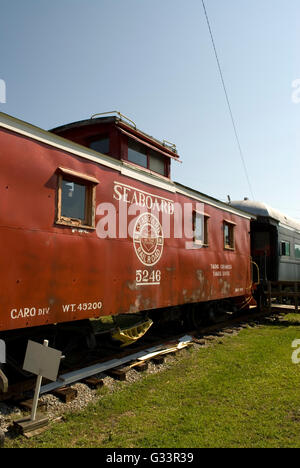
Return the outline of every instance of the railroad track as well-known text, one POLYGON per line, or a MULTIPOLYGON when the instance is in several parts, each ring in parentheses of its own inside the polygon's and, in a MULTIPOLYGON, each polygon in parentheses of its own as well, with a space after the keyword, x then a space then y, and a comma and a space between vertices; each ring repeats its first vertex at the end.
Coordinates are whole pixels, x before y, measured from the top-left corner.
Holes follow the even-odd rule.
MULTIPOLYGON (((204 345, 209 342, 252 325, 255 326, 265 320, 276 319, 279 314, 285 314, 290 312, 289 308, 274 308, 270 311, 266 310, 261 311, 254 309, 242 316, 235 316, 221 322, 206 326, 198 330, 184 330, 180 333, 167 334, 163 329, 163 336, 159 335, 159 329, 141 339, 139 343, 113 354, 110 358, 104 357, 96 359, 94 355, 90 361, 85 362, 83 367, 78 364, 66 371, 61 372, 56 382, 45 382, 41 389, 41 394, 54 393, 67 402, 72 395, 76 396, 69 387, 77 382, 83 382, 94 388, 102 385, 101 380, 94 375, 105 373, 119 380, 126 380, 126 374, 133 369, 140 371, 145 370, 149 362, 161 363, 167 354, 173 354, 192 344, 204 345), (184 344, 184 336, 189 336, 188 343, 184 344)), ((31 377, 11 385, 8 392, 0 394, 0 401, 18 401, 31 398, 36 379, 31 377)))

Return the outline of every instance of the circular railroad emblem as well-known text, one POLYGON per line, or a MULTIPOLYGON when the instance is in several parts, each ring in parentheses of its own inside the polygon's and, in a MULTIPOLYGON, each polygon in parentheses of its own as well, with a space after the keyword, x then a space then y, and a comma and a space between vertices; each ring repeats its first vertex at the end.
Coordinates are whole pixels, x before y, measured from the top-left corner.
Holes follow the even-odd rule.
POLYGON ((138 217, 134 229, 133 236, 133 240, 135 251, 140 261, 147 266, 152 266, 156 264, 162 256, 164 240, 162 227, 158 219, 153 215, 149 213, 144 213, 138 217))

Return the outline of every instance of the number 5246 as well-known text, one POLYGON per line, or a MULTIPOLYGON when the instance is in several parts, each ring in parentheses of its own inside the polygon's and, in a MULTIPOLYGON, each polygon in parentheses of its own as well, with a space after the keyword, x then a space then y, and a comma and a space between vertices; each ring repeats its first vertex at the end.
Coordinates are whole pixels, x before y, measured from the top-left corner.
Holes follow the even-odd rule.
POLYGON ((155 270, 151 271, 147 270, 136 270, 136 283, 139 284, 160 284, 161 278, 161 271, 159 270, 155 270))

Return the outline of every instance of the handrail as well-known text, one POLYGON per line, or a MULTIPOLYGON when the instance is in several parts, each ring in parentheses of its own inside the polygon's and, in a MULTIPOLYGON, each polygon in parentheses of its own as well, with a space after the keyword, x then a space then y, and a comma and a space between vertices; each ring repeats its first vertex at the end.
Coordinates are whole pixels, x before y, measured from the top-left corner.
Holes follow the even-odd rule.
POLYGON ((91 118, 92 119, 99 116, 115 113, 119 116, 122 121, 122 117, 133 124, 134 128, 137 129, 137 127, 134 121, 133 121, 129 118, 123 114, 118 111, 107 111, 109 112, 97 113, 92 115, 91 118))
MULTIPOLYGON (((115 111, 108 111, 106 112, 93 114, 90 119, 95 119, 93 118, 114 113, 117 114, 119 116, 120 120, 123 120, 124 119, 131 123, 135 129, 136 131, 137 129, 137 127, 135 122, 123 114, 118 111, 114 110, 115 111)), ((163 141, 163 146, 167 147, 170 150, 177 154, 177 149, 175 144, 165 139, 163 141)))
POLYGON ((175 144, 165 139, 163 141, 163 145, 170 148, 174 153, 177 153, 177 149, 175 144))
POLYGON ((257 283, 253 283, 256 285, 259 285, 260 283, 260 270, 257 264, 258 263, 255 263, 251 258, 251 264, 255 265, 257 269, 258 280, 257 283))

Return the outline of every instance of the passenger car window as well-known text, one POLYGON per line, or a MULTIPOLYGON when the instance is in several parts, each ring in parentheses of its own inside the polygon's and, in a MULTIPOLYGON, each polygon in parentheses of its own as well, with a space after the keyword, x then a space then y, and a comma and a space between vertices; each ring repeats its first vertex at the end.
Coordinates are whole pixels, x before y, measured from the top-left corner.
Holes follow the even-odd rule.
POLYGON ((290 242, 285 241, 281 241, 280 244, 280 252, 281 256, 290 256, 290 242))

